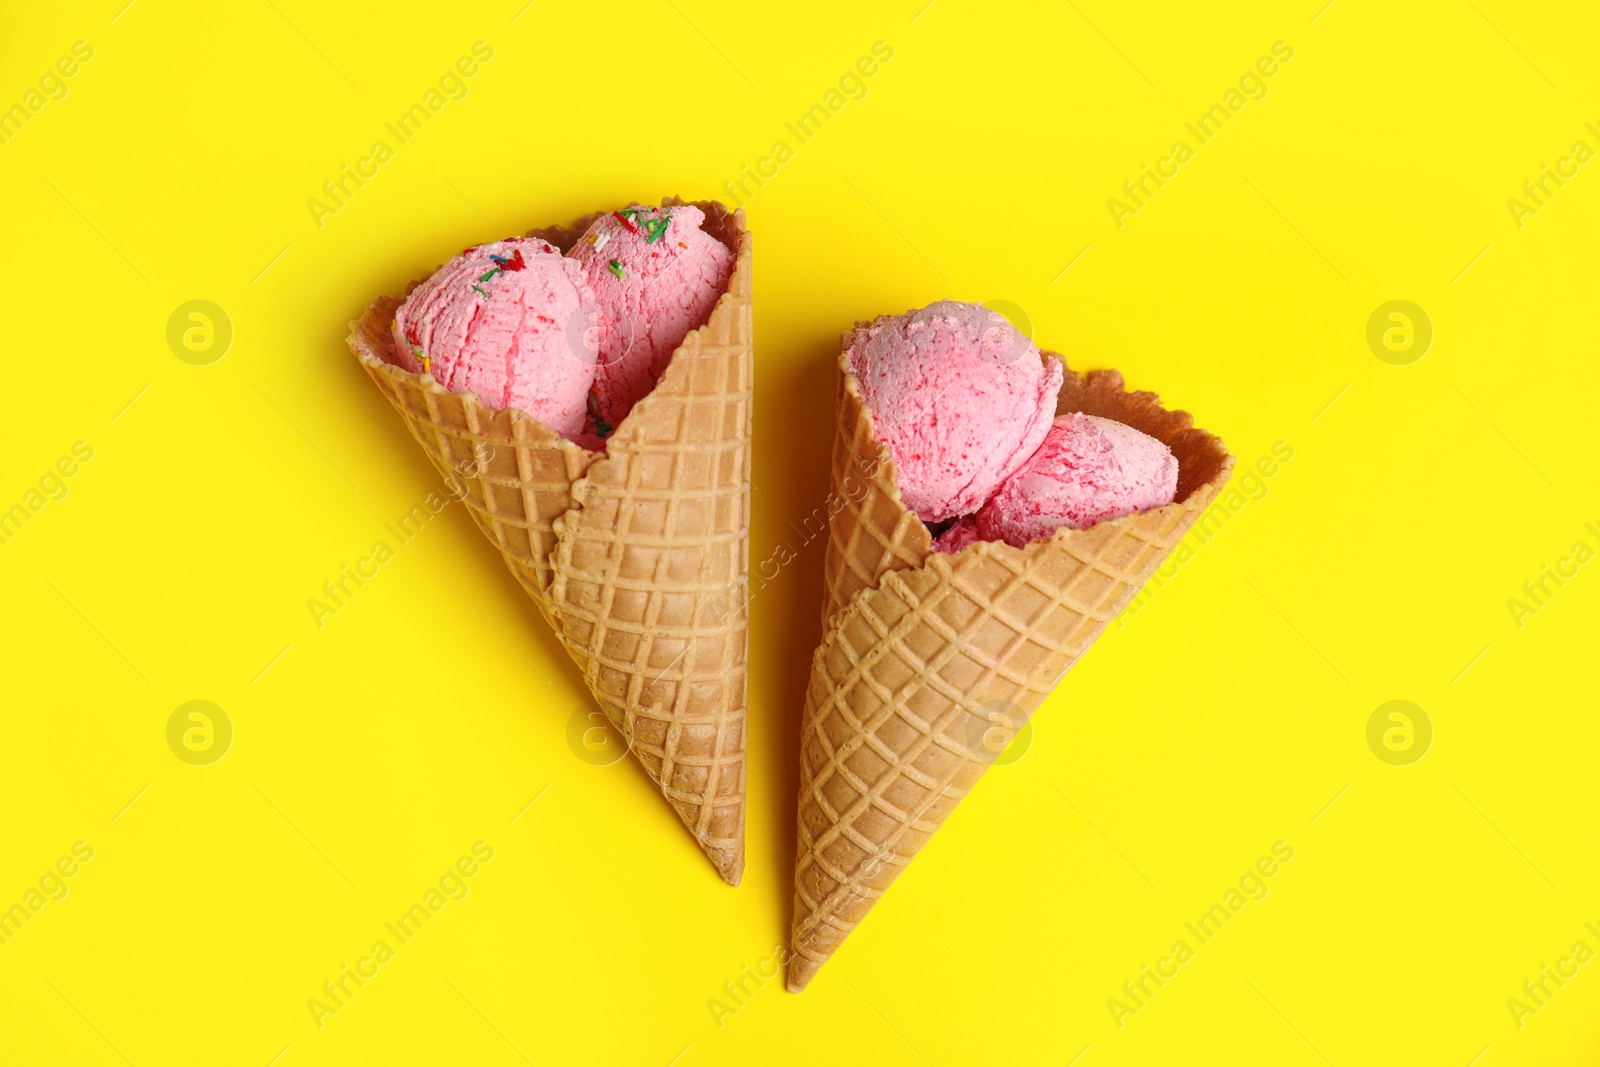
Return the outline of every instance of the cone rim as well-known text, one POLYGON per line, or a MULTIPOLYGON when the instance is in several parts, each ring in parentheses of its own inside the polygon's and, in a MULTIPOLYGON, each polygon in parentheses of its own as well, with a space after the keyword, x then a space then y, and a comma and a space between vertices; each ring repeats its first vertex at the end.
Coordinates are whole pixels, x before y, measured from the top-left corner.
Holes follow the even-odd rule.
MULTIPOLYGON (((1141 402, 1172 418, 1174 425, 1170 437, 1188 436, 1216 450, 1217 471, 1168 504, 1107 519, 1081 529, 1061 526, 1050 537, 1037 539, 1019 547, 1003 541, 977 540, 956 553, 933 552, 933 537, 926 524, 905 505, 901 494, 892 450, 877 436, 872 412, 861 391, 859 380, 850 368, 848 347, 838 356, 837 365, 843 379, 843 389, 855 399, 878 455, 878 480, 884 482, 888 496, 902 512, 914 518, 923 536, 912 535, 920 549, 924 540, 928 541, 923 567, 937 557, 953 558, 987 545, 1021 555, 1038 546, 1049 546, 1075 540, 1087 540, 1089 535, 1107 528, 1128 526, 1144 516, 1169 516, 1187 509, 1188 500, 1207 490, 1219 491, 1230 478, 1235 459, 1221 438, 1193 424, 1193 416, 1185 409, 1164 407, 1157 392, 1127 389, 1124 377, 1115 368, 1075 371, 1060 352, 1040 349, 1040 357, 1060 362, 1066 383, 1075 377, 1084 389, 1103 383, 1130 400, 1141 402)), ((1055 417, 1078 409, 1061 410, 1065 400, 1059 398, 1055 417)), ((1149 434, 1170 448, 1172 443, 1157 434, 1149 434)), ((863 321, 858 328, 871 324, 863 321)))
MULTIPOLYGON (((559 448, 565 453, 581 457, 605 457, 609 451, 585 448, 520 408, 491 406, 472 390, 448 390, 429 372, 411 372, 389 358, 394 354, 391 326, 397 309, 412 292, 441 269, 441 263, 425 276, 408 281, 398 297, 386 293, 372 300, 359 318, 348 321, 347 346, 365 368, 392 379, 391 385, 413 384, 427 395, 470 397, 475 405, 495 418, 505 412, 513 422, 525 420, 530 426, 527 437, 530 444, 559 448), (381 338, 381 351, 373 351, 371 337, 381 338)), ((621 438, 631 419, 636 426, 640 421, 632 416, 683 361, 679 357, 704 332, 707 336, 729 316, 738 313, 736 290, 750 286, 750 255, 752 240, 742 208, 731 210, 717 200, 686 201, 676 195, 662 198, 661 207, 694 206, 701 209, 720 232, 710 234, 734 254, 734 268, 705 323, 690 331, 677 346, 651 392, 640 398, 605 441, 621 438)), ((612 212, 602 209, 583 215, 568 224, 556 224, 527 230, 523 236, 547 240, 564 254, 594 220, 612 212)))

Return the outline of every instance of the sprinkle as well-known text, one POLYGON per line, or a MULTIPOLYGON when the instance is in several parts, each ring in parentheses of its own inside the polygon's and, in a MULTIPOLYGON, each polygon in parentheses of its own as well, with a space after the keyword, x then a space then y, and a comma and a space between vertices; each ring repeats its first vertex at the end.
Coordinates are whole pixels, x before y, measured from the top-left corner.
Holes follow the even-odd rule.
POLYGON ((613 216, 619 220, 631 233, 637 234, 640 232, 637 226, 627 217, 621 211, 614 211, 613 216))
POLYGON ((613 259, 609 263, 609 269, 616 277, 620 279, 624 277, 624 271, 620 261, 613 259))
POLYGON ((600 407, 601 397, 597 387, 591 386, 586 399, 587 403, 587 410, 595 426, 597 436, 603 439, 609 436, 614 428, 600 415, 600 407))
POLYGON ((654 243, 665 233, 671 221, 671 216, 647 221, 646 226, 648 233, 647 244, 654 243))
POLYGON ((502 270, 501 268, 495 267, 479 277, 477 281, 482 282, 487 281, 502 270))
POLYGON ((590 242, 598 253, 608 242, 610 238, 610 233, 603 233, 596 235, 591 235, 590 242))
POLYGON ((481 295, 486 299, 488 299, 488 294, 484 290, 479 288, 476 284, 470 287, 481 295))
POLYGON ((679 248, 687 249, 687 245, 681 241, 677 243, 679 248))
POLYGON ((597 235, 591 233, 587 239, 591 246, 597 246, 597 235))
POLYGON ((413 357, 421 362, 424 375, 431 372, 431 358, 425 354, 416 333, 416 324, 408 324, 405 330, 404 335, 412 350, 413 357))
POLYGON ((509 259, 490 254, 490 258, 504 271, 522 271, 526 266, 521 250, 517 249, 509 259))

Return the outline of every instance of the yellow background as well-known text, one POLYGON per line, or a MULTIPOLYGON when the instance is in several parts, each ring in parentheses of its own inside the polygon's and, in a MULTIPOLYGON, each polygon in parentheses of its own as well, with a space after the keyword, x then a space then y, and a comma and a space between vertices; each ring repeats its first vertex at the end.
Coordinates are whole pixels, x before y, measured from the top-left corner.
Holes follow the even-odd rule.
POLYGON ((442 6, 96 0, 78 5, 11 5, 0 41, 0 103, 16 102, 79 39, 95 54, 0 152, 9 394, 0 506, 18 502, 77 440, 95 454, 0 552, 4 602, 1 904, 19 900, 79 840, 95 854, 0 952, 0 1062, 97 1064, 748 1063, 1583 1064, 1600 1052, 1600 963, 1591 962, 1519 1029, 1505 1003, 1600 923, 1593 661, 1600 564, 1590 563, 1518 628, 1506 602, 1600 525, 1592 427, 1599 164, 1590 163, 1519 229, 1505 203, 1600 122, 1592 11, 1499 1, 1195 4, 825 2, 790 11, 718 0, 491 0, 442 6), (748 871, 727 889, 632 762, 592 767, 568 749, 567 724, 585 697, 575 671, 459 504, 448 508, 319 630, 305 603, 437 485, 436 474, 344 347, 347 319, 464 246, 639 198, 715 195, 782 138, 795 152, 747 207, 756 242, 757 414, 753 563, 788 541, 798 554, 753 599, 748 871), (1295 457, 1137 612, 1112 629, 1039 714, 1030 751, 993 772, 801 997, 771 981, 719 1025, 707 1003, 787 937, 798 716, 819 599, 820 548, 792 527, 824 498, 837 333, 855 320, 948 297, 1011 301, 1078 368, 1114 366, 1223 436, 1244 466, 1286 441, 1295 457), (305 1004, 480 839, 495 855, 440 914, 319 1030, 305 1004), (1139 1012, 1116 1025, 1107 1005, 1280 839, 1295 858, 1139 1012), (495 56, 320 229, 305 205, 480 39, 495 56), (165 742, 173 709, 197 698, 223 707, 235 730, 230 751, 209 767, 181 763, 165 742), (1436 335, 1421 361, 1392 367, 1367 347, 1367 318, 1392 298, 1423 307, 1436 335), (193 367, 167 347, 168 316, 195 298, 224 308, 235 336, 221 361, 193 367), (1421 761, 1392 767, 1367 747, 1368 717, 1393 698, 1420 705, 1435 734, 1421 761), (1295 55, 1208 145, 1184 130, 1280 39, 1295 55), (809 144, 784 130, 881 39, 895 54, 809 144), (1119 230, 1105 202, 1182 137, 1196 156, 1119 230))

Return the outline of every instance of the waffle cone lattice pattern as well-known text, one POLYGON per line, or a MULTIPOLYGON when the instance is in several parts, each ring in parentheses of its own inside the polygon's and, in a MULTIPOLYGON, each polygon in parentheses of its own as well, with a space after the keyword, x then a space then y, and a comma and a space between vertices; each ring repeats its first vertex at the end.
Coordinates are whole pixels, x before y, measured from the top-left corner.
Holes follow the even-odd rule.
POLYGON ((1194 427, 1187 412, 1164 410, 1154 394, 1126 392, 1117 372, 1066 373, 1057 414, 1079 411, 1122 421, 1167 443, 1180 462, 1177 503, 1017 547, 980 540, 954 556, 931 551, 929 532, 900 501, 892 459, 875 437, 871 417, 842 356, 832 491, 841 505, 832 517, 824 573, 823 639, 814 656, 803 717, 790 989, 802 990, 990 765, 987 753, 972 743, 992 722, 991 709, 1028 717, 1117 615, 1213 500, 1231 473, 1232 460, 1218 439, 1194 427))
MULTIPOLYGON (((429 375, 411 374, 393 363, 390 325, 403 297, 380 297, 352 327, 349 346, 490 540, 567 649, 599 704, 726 881, 737 885, 743 868, 747 662, 747 591, 752 388, 751 241, 742 216, 714 202, 696 202, 706 215, 705 229, 737 255, 732 278, 706 325, 688 335, 652 392, 637 403, 599 452, 588 451, 520 411, 488 409, 471 393, 448 393, 429 375)), ((533 234, 569 249, 595 216, 533 234)))

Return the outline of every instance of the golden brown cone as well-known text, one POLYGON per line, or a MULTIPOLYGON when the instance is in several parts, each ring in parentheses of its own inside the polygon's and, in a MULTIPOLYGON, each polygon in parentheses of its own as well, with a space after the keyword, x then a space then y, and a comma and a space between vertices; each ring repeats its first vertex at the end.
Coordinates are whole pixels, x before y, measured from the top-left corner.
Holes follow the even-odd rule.
MULTIPOLYGON (((704 200, 705 230, 736 253, 733 275, 706 325, 688 334, 650 395, 640 400, 607 440, 605 453, 589 452, 521 411, 489 409, 470 393, 448 393, 432 378, 392 364, 391 323, 403 297, 381 296, 351 328, 350 347, 528 593, 580 669, 598 703, 726 881, 737 886, 743 871, 747 662, 747 590, 752 388, 751 239, 742 214, 704 200)), ((531 232, 566 251, 598 213, 575 223, 531 232)))
POLYGON ((837 433, 833 463, 830 529, 824 571, 823 639, 813 658, 803 717, 794 913, 787 987, 800 992, 986 770, 993 758, 980 742, 1002 713, 1013 722, 1032 713, 1144 583, 1216 496, 1231 473, 1233 459, 1215 436, 1193 427, 1188 412, 1163 410, 1155 394, 1126 391, 1117 372, 1065 373, 1057 414, 1080 411, 1121 421, 1166 443, 1180 462, 1176 503, 1018 547, 983 540, 954 555, 932 551, 928 529, 901 502, 892 458, 875 437, 870 413, 841 354, 837 433))

